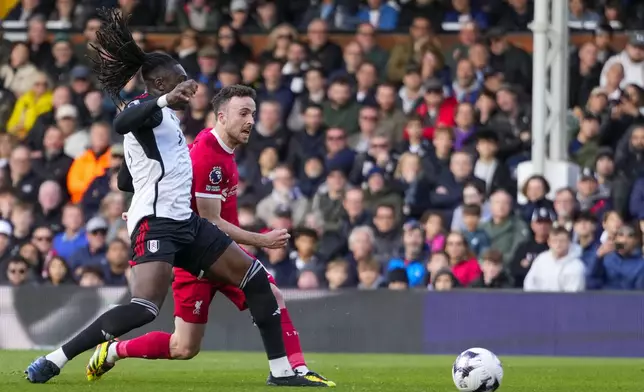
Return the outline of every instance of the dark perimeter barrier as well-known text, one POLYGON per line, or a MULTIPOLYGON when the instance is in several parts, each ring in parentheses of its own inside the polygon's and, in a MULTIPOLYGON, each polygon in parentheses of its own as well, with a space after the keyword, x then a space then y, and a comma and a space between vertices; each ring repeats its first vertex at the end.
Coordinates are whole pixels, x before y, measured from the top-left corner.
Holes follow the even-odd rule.
MULTIPOLYGON (((371 292, 351 291, 334 292, 322 291, 287 291, 285 293, 291 315, 300 333, 305 351, 326 352, 377 353, 455 354, 469 347, 482 346, 502 355, 598 356, 607 357, 641 357, 644 353, 644 294, 630 293, 531 294, 513 291, 393 292, 384 290, 371 292)), ((74 287, 28 287, 18 288, 0 287, 0 349, 27 349, 57 346, 71 337, 111 306, 129 301, 129 294, 125 288, 86 289, 74 287)), ((222 296, 217 296, 210 309, 210 319, 204 341, 204 350, 262 350, 261 341, 248 312, 240 312, 222 296)), ((173 331, 173 300, 169 295, 159 317, 150 325, 135 331, 131 337, 154 330, 173 331)))

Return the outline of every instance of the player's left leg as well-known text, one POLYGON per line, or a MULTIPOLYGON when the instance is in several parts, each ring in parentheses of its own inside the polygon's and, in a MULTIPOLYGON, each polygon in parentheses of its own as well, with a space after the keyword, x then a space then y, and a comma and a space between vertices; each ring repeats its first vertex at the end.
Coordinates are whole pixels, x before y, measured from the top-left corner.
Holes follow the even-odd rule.
POLYGON ((285 347, 289 361, 295 372, 308 378, 317 381, 323 382, 329 386, 333 387, 337 386, 334 382, 329 380, 317 373, 309 369, 305 361, 300 341, 299 334, 292 322, 291 318, 281 291, 277 286, 273 277, 269 274, 269 280, 271 284, 271 288, 277 301, 280 311, 282 330, 285 347))

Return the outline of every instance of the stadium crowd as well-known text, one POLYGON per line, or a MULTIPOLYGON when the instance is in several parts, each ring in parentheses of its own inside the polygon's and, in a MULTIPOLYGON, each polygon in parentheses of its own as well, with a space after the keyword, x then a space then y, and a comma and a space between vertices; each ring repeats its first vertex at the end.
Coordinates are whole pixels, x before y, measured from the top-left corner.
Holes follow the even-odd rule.
MULTIPOLYGON (((91 70, 96 32, 101 22, 92 13, 98 6, 115 6, 130 15, 136 43, 147 51, 155 50, 142 30, 164 24, 181 32, 171 51, 200 86, 187 111, 179 113, 187 139, 193 139, 200 130, 214 126, 208 100, 220 87, 241 82, 256 87, 258 96, 257 123, 247 146, 237 151, 240 183, 238 189, 240 225, 254 231, 276 228, 292 228, 293 240, 289 249, 270 250, 246 248, 261 260, 283 288, 371 288, 449 290, 453 288, 519 288, 536 291, 627 290, 644 289, 642 233, 644 217, 644 32, 633 31, 644 21, 644 1, 570 0, 570 28, 592 30, 593 38, 578 48, 570 48, 568 157, 583 170, 575 186, 551 191, 547 178, 535 175, 518 185, 516 165, 531 158, 532 55, 508 41, 508 33, 527 30, 534 8, 528 0, 366 0, 243 0, 221 1, 195 0, 77 0, 21 0, 7 15, 4 23, 23 22, 27 31, 25 42, 0 40, 0 284, 17 286, 28 284, 98 286, 126 286, 131 243, 122 217, 131 196, 116 189, 116 171, 125 158, 121 141, 110 125, 119 108, 103 94, 91 70), (405 42, 388 51, 377 45, 377 36, 393 31, 409 32, 405 42), (266 34, 268 45, 258 54, 243 42, 243 34, 266 34), (629 36, 624 50, 613 49, 613 31, 624 29, 629 36), (343 48, 329 39, 329 31, 341 30, 353 37, 343 48), (458 43, 447 48, 436 33, 448 31, 458 35, 458 43), (81 30, 86 42, 72 43, 69 28, 81 30), (47 31, 53 21, 58 30, 47 31)), ((136 78, 121 93, 128 100, 143 92, 136 78)))

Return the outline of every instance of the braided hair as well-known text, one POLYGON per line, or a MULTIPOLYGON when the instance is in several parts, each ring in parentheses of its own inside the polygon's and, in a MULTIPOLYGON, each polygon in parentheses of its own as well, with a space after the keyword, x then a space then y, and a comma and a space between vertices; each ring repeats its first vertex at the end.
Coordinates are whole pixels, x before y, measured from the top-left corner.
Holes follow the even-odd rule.
POLYGON ((98 76, 98 80, 104 89, 116 102, 125 103, 119 94, 125 85, 140 71, 144 80, 149 80, 148 75, 159 66, 174 66, 178 62, 168 54, 156 52, 152 53, 146 53, 137 46, 128 27, 128 19, 122 16, 118 9, 101 8, 97 13, 102 22, 101 28, 97 31, 96 36, 97 45, 89 44, 98 53, 97 58, 91 58, 93 65, 93 70, 98 76))

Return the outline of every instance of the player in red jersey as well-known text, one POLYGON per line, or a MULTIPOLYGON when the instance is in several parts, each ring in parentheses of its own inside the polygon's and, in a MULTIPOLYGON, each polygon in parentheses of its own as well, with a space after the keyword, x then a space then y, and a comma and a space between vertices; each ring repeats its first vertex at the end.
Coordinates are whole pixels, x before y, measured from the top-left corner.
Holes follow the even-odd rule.
MULTIPOLYGON (((290 237, 286 230, 275 230, 262 234, 247 231, 239 228, 237 205, 238 172, 233 149, 247 143, 254 123, 255 107, 249 107, 236 97, 227 96, 225 89, 214 97, 212 103, 218 120, 214 128, 201 131, 190 148, 193 169, 192 208, 197 214, 215 224, 238 243, 267 248, 280 248, 286 246, 290 237)), ((125 358, 168 359, 191 359, 199 353, 208 318, 209 306, 217 291, 225 295, 242 311, 247 309, 245 295, 237 286, 223 284, 214 284, 204 279, 199 279, 182 269, 174 268, 173 292, 175 307, 175 330, 173 334, 162 332, 152 332, 137 338, 112 345, 104 362, 99 366, 103 368, 101 375, 110 370, 117 360, 125 358)), ((302 375, 317 386, 334 387, 335 383, 308 369, 302 353, 298 334, 292 323, 282 295, 273 277, 269 275, 271 287, 279 305, 284 342, 289 362, 295 373, 302 375)), ((96 358, 100 353, 98 347, 88 366, 97 367, 96 358)))

